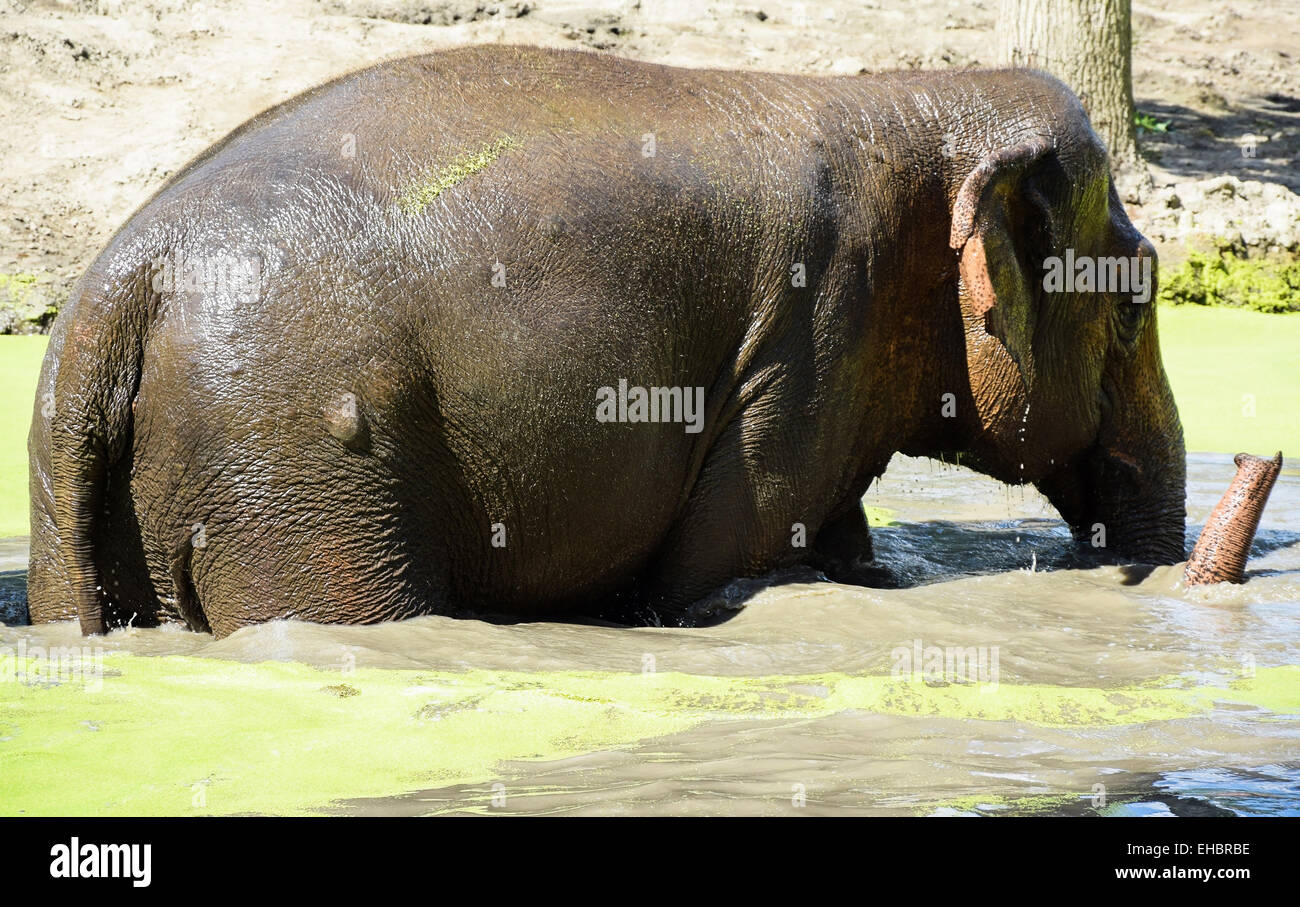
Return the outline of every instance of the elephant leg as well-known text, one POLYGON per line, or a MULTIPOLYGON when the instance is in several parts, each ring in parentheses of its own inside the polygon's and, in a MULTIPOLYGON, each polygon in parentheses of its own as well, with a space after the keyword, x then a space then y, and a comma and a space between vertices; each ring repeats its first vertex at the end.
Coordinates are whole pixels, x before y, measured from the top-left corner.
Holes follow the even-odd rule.
POLYGON ((840 515, 827 521, 818 532, 813 549, 812 564, 834 582, 855 585, 878 585, 880 570, 873 565, 874 559, 868 523, 860 501, 855 499, 840 515))
POLYGON ((769 431, 740 417, 714 441, 678 519, 647 574, 644 591, 636 596, 638 611, 642 606, 665 625, 695 624, 698 616, 717 611, 720 603, 731 609, 766 583, 755 579, 807 561, 808 548, 797 546, 791 525, 820 517, 810 513, 797 479, 766 459, 767 453, 789 448, 790 440, 782 436, 783 427, 774 427, 769 431))

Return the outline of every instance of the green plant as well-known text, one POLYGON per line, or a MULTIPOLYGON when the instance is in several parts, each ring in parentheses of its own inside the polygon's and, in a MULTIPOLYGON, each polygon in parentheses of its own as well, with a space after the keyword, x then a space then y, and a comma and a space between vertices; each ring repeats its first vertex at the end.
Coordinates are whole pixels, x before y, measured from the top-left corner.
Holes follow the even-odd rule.
POLYGON ((1230 254, 1193 252, 1179 268, 1162 272, 1157 300, 1172 305, 1186 304, 1239 307, 1274 313, 1300 310, 1300 260, 1281 260, 1265 258, 1248 258, 1230 254))
POLYGON ((1138 129, 1146 132, 1165 133, 1169 130, 1170 121, 1157 121, 1153 115, 1136 112, 1134 117, 1134 121, 1138 129))

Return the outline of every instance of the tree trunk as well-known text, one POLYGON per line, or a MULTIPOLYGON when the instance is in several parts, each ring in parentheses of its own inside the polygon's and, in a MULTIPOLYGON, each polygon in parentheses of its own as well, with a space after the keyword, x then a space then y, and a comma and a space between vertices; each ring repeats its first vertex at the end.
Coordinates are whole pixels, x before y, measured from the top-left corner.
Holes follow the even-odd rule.
POLYGON ((1001 61, 1012 65, 1043 69, 1064 81, 1079 97, 1095 129, 1109 149, 1115 170, 1143 169, 1136 147, 1131 64, 1131 0, 1001 0, 998 23, 998 52, 1001 61))

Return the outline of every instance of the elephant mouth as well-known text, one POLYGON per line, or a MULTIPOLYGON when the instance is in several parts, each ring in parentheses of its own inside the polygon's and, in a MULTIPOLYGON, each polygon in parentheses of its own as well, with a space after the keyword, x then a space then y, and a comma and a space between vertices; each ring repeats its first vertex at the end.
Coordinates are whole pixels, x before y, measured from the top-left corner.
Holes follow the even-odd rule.
POLYGON ((1181 475, 1163 475, 1132 454, 1110 447, 1096 446, 1037 485, 1068 524, 1079 547, 1102 563, 1135 563, 1166 566, 1185 559, 1185 515, 1181 475))

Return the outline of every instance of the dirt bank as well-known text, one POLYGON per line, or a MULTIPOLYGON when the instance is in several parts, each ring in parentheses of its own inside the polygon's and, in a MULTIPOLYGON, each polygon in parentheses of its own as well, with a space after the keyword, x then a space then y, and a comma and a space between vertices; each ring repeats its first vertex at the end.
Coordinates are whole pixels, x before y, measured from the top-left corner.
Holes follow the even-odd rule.
MULTIPOLYGON (((539 0, 420 2, 393 0, 208 0, 199 4, 181 0, 0 0, 0 116, 8 126, 0 136, 0 331, 37 331, 48 309, 63 302, 72 283, 124 219, 188 159, 254 114, 322 80, 383 59, 471 42, 501 42, 584 47, 679 65, 741 67, 808 73, 853 73, 892 68, 991 65, 996 0, 968 3, 897 0, 707 3, 690 0, 539 0)), ((1300 174, 1294 165, 1300 143, 1300 7, 1280 0, 1155 0, 1135 5, 1135 87, 1139 109, 1167 130, 1142 136, 1153 167, 1153 185, 1133 194, 1135 220, 1174 258, 1186 243, 1226 239, 1251 250, 1300 250, 1300 174)))

